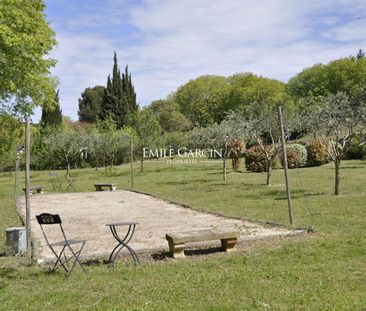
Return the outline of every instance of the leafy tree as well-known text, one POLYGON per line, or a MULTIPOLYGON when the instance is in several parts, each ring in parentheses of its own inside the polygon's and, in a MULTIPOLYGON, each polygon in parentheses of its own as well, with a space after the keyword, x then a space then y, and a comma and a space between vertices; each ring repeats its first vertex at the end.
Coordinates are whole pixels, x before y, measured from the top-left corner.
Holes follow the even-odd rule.
POLYGON ((99 134, 94 136, 93 145, 91 149, 94 148, 94 152, 97 156, 97 158, 101 160, 105 168, 106 173, 109 167, 110 172, 112 171, 115 158, 121 143, 124 138, 121 131, 117 130, 117 126, 111 115, 109 115, 103 120, 98 120, 96 124, 97 129, 99 134))
POLYGON ((284 83, 274 79, 271 79, 256 75, 252 73, 239 73, 227 78, 230 85, 230 107, 231 109, 245 114, 250 106, 254 103, 258 105, 272 105, 278 103, 283 103, 283 101, 289 101, 286 98, 286 87, 284 83))
POLYGON ((139 140, 139 145, 141 165, 141 172, 143 172, 143 160, 144 162, 143 148, 147 148, 154 149, 154 147, 159 147, 158 145, 159 139, 162 135, 163 131, 157 119, 153 113, 148 109, 144 109, 136 114, 134 125, 134 128, 138 136, 139 140))
POLYGON ((180 111, 188 118, 193 125, 206 126, 214 123, 218 123, 222 121, 229 110, 228 107, 228 99, 229 85, 225 77, 208 75, 206 76, 202 76, 194 80, 189 81, 188 83, 180 87, 173 96, 173 99, 179 106, 180 111))
POLYGON ((81 97, 78 102, 79 102, 79 108, 78 113, 79 117, 79 121, 91 123, 95 123, 98 117, 101 113, 101 109, 103 97, 105 90, 105 86, 96 86, 91 88, 86 88, 82 94, 81 92, 81 97))
POLYGON ((256 142, 265 157, 266 163, 266 168, 267 176, 266 185, 271 185, 271 181, 273 162, 277 156, 279 149, 279 130, 278 115, 275 106, 268 106, 264 105, 261 109, 255 109, 251 108, 249 112, 249 119, 242 121, 245 125, 247 129, 247 133, 252 140, 256 142))
POLYGON ((101 108, 101 118, 104 119, 109 115, 111 115, 117 126, 117 128, 121 128, 125 125, 127 125, 131 122, 132 114, 136 111, 138 106, 136 103, 136 96, 133 85, 132 86, 131 76, 128 72, 128 67, 125 68, 125 73, 121 76, 120 70, 118 66, 117 57, 116 53, 114 53, 114 61, 112 77, 108 76, 106 89, 104 91, 101 108))
MULTIPOLYGON (((318 112, 313 115, 313 121, 312 125, 322 139, 318 141, 323 144, 330 158, 334 161, 335 167, 335 195, 339 195, 340 175, 340 167, 342 158, 351 145, 352 140, 357 133, 359 137, 364 137, 363 132, 365 130, 366 122, 366 88, 363 88, 356 96, 350 97, 346 94, 340 92, 330 95, 323 100, 324 107, 318 112)), ((358 140, 358 144, 365 143, 364 141, 358 140)))
POLYGON ((62 111, 60 107, 59 96, 59 89, 55 94, 55 98, 54 100, 56 104, 57 105, 53 107, 52 105, 48 106, 42 108, 41 122, 41 126, 43 127, 52 126, 52 127, 59 126, 62 124, 62 111))
POLYGON ((17 145, 21 143, 23 136, 23 131, 21 122, 13 116, 6 113, 0 113, 0 167, 13 166, 15 162, 16 150, 17 145))
POLYGON ((82 150, 85 146, 85 135, 81 131, 75 130, 71 130, 67 131, 61 131, 53 132, 45 138, 45 142, 47 143, 50 148, 50 152, 53 158, 58 161, 66 163, 67 167, 67 179, 70 175, 71 165, 76 164, 80 159, 82 150))
POLYGON ((168 100, 161 100, 153 101, 146 109, 151 110, 158 120, 163 130, 167 132, 177 132, 186 130, 191 127, 191 122, 187 118, 187 117, 180 112, 178 104, 172 100, 166 99, 168 100))
POLYGON ((287 87, 289 94, 299 98, 303 97, 326 97, 329 93, 334 94, 338 92, 342 92, 350 96, 355 95, 366 83, 366 60, 360 54, 359 57, 353 57, 343 58, 329 62, 328 64, 317 64, 309 68, 305 69, 294 77, 289 80, 287 87))
POLYGON ((176 151, 181 148, 187 146, 189 132, 166 132, 161 136, 162 145, 166 147, 167 148, 171 148, 176 151))
POLYGON ((214 150, 221 151, 221 159, 223 162, 223 171, 222 169, 223 180, 226 181, 227 169, 227 161, 230 157, 231 153, 230 147, 230 143, 235 139, 244 140, 245 134, 245 128, 241 125, 244 123, 238 123, 236 118, 232 116, 227 116, 229 117, 219 124, 212 124, 204 128, 197 128, 193 130, 189 133, 190 139, 194 146, 194 149, 198 147, 202 149, 206 148, 210 148, 214 150))
POLYGON ((40 0, 1 0, 0 6, 0 102, 8 102, 13 98, 18 99, 17 104, 12 106, 11 109, 21 110, 23 113, 25 109, 30 113, 33 104, 41 105, 54 104, 54 80, 50 78, 50 68, 55 65, 55 60, 46 57, 56 42, 54 33, 45 19, 45 16, 43 12, 45 8, 44 1, 40 0))
POLYGON ((31 168, 34 169, 41 170, 61 167, 64 161, 54 154, 54 147, 50 143, 49 136, 59 132, 62 132, 64 128, 61 126, 48 126, 44 127, 38 126, 35 130, 31 137, 31 148, 30 150, 32 158, 31 159, 31 168))

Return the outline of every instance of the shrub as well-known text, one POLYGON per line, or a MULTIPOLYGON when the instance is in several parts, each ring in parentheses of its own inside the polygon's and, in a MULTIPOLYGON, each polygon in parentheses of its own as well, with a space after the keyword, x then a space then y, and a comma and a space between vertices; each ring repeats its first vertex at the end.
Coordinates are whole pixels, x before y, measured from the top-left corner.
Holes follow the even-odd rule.
MULTIPOLYGON (((287 154, 287 158, 288 168, 293 168, 300 167, 301 160, 300 156, 297 152, 297 151, 291 148, 288 148, 286 145, 287 154)), ((284 159, 283 158, 283 152, 281 151, 278 156, 280 162, 283 168, 284 165, 283 164, 284 159)))
POLYGON ((243 155, 245 151, 245 144, 243 140, 239 139, 233 139, 228 146, 228 148, 230 151, 230 156, 232 160, 232 166, 234 171, 237 172, 239 171, 240 166, 241 162, 241 158, 243 155))
MULTIPOLYGON (((245 151, 245 164, 248 171, 257 172, 262 172, 267 171, 268 163, 267 165, 267 160, 265 155, 261 148, 258 146, 254 146, 245 151)), ((272 164, 272 168, 277 167, 278 165, 278 161, 276 157, 273 160, 272 164)), ((270 150, 270 147, 268 145, 267 150, 270 150)))
POLYGON ((357 136, 353 138, 350 145, 345 154, 345 159, 362 159, 366 157, 366 144, 360 144, 361 141, 365 139, 365 136, 363 139, 361 138, 357 135, 357 136))
MULTIPOLYGON (((305 166, 307 162, 307 152, 306 147, 300 144, 291 144, 286 146, 287 156, 288 168, 292 168, 301 167, 305 166)), ((282 164, 283 162, 283 154, 281 151, 279 154, 279 158, 281 162, 282 164)))
POLYGON ((325 143, 318 139, 313 139, 315 140, 310 140, 306 145, 307 154, 308 154, 307 162, 306 166, 319 166, 328 163, 330 160, 329 156, 326 150, 325 143))

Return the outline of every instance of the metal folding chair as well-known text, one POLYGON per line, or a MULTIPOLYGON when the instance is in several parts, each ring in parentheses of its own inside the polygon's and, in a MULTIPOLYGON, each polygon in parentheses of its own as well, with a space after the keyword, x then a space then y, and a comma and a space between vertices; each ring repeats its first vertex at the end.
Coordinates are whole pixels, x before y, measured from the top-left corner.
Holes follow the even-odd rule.
POLYGON ((50 248, 57 259, 54 265, 51 270, 52 272, 56 270, 60 265, 62 267, 67 275, 71 273, 74 268, 76 264, 79 264, 83 271, 86 272, 84 268, 80 262, 79 257, 84 246, 86 241, 84 240, 68 240, 65 234, 60 216, 56 214, 43 213, 35 216, 41 227, 44 236, 47 244, 50 248), (59 225, 62 234, 63 240, 57 242, 51 243, 48 238, 44 227, 49 225, 59 225), (77 252, 73 249, 79 245, 77 252), (68 255, 69 251, 71 254, 68 255))
POLYGON ((52 186, 52 190, 62 190, 63 181, 56 172, 52 172, 50 173, 49 174, 50 179, 52 186))
POLYGON ((75 186, 74 186, 76 182, 78 174, 76 173, 72 174, 71 174, 66 178, 67 184, 66 192, 67 191, 72 191, 70 190, 76 191, 75 186))

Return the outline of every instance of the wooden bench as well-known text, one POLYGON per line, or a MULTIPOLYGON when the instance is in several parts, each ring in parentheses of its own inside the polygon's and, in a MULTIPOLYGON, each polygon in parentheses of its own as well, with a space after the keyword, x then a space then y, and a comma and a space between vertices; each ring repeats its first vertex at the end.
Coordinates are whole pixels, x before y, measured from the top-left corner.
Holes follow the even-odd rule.
POLYGON ((94 183, 95 190, 98 191, 103 191, 103 189, 104 187, 109 188, 110 191, 115 191, 117 188, 117 184, 111 183, 96 183, 95 185, 94 183))
MULTIPOLYGON (((38 194, 43 194, 45 190, 46 189, 42 186, 33 186, 35 187, 31 187, 29 188, 30 192, 30 195, 37 193, 38 194)), ((23 188, 24 193, 26 193, 26 188, 23 188)))
POLYGON ((240 233, 238 230, 232 229, 210 229, 206 230, 202 230, 185 232, 171 233, 165 235, 169 245, 170 255, 175 258, 180 258, 185 257, 184 253, 185 245, 186 243, 195 242, 199 242, 216 240, 220 240, 222 249, 227 252, 233 252, 237 250, 236 246, 240 233))

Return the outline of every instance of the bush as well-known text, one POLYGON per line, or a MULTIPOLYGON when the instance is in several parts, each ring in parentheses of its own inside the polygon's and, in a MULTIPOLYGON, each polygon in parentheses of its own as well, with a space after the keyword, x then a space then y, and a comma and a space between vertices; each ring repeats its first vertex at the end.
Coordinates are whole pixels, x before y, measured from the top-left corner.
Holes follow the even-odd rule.
POLYGON ((234 171, 237 172, 239 171, 241 162, 241 158, 243 155, 245 151, 245 143, 243 140, 239 139, 234 139, 229 143, 228 147, 230 151, 230 157, 232 160, 232 166, 234 171))
POLYGON ((326 150, 325 143, 318 139, 313 139, 315 140, 311 140, 306 144, 306 148, 308 156, 306 166, 320 166, 329 162, 330 160, 329 156, 326 150))
MULTIPOLYGON (((306 147, 300 144, 291 144, 286 146, 287 156, 288 168, 292 168, 301 167, 305 166, 307 162, 307 152, 306 147)), ((279 158, 281 162, 282 164, 283 162, 283 154, 281 151, 279 154, 279 158)))
POLYGON ((361 139, 359 136, 356 136, 351 142, 351 143, 345 154, 345 159, 362 159, 366 158, 366 144, 364 144, 360 145, 361 139))
MULTIPOLYGON (((257 172, 262 172, 267 171, 267 160, 265 155, 261 148, 258 146, 254 146, 245 151, 245 164, 248 171, 257 172)), ((278 165, 278 160, 275 156, 272 163, 272 168, 277 167, 278 165)), ((270 150, 270 147, 268 145, 267 150, 270 150)))

